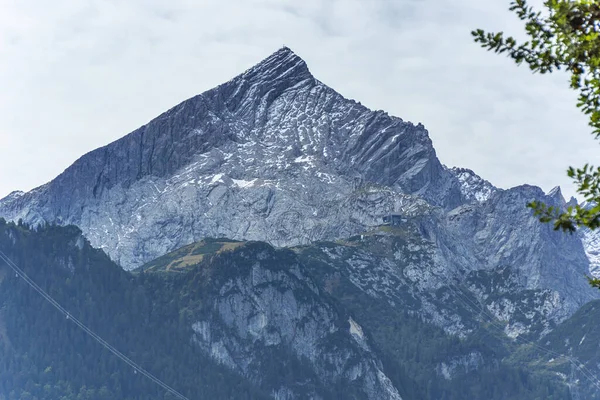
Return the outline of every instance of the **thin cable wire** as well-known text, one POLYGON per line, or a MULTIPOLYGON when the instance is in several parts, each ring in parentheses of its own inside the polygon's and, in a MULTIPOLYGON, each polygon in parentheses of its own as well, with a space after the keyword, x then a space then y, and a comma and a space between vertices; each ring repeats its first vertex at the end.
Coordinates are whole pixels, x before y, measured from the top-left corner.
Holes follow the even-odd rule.
POLYGON ((79 320, 71 314, 40 287, 22 270, 0 249, 0 259, 4 261, 12 270, 39 294, 69 320, 72 322, 87 334, 128 365, 133 368, 135 373, 139 372, 154 383, 181 400, 189 400, 188 398, 176 390, 159 379, 126 356, 94 332, 79 320))

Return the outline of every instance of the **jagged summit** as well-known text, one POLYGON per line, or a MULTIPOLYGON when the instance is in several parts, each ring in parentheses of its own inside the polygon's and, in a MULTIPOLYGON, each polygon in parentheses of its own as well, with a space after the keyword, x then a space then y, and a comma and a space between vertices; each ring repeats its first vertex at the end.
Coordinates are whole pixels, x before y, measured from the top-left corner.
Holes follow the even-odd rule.
MULTIPOLYGON (((317 84, 316 80, 311 74, 304 60, 299 57, 289 48, 283 47, 233 79, 204 94, 199 95, 200 98, 217 96, 225 100, 225 104, 230 111, 236 113, 242 112, 256 114, 268 109, 273 102, 285 92, 294 88, 298 89, 298 86, 311 87, 317 84)), ((248 114, 242 117, 250 117, 248 114)))
POLYGON ((570 198, 568 202, 565 197, 560 186, 556 186, 549 191, 546 195, 551 198, 554 203, 553 206, 558 206, 564 209, 570 206, 574 206, 578 204, 577 200, 573 197, 570 198))
POLYGON ((275 80, 282 77, 295 75, 299 75, 305 78, 312 78, 305 61, 297 55, 289 48, 284 46, 272 54, 244 72, 240 77, 250 80, 256 79, 269 80, 275 80))
POLYGON ((554 186, 547 194, 547 196, 554 198, 556 198, 556 200, 560 200, 564 201, 564 200, 560 186, 554 186))

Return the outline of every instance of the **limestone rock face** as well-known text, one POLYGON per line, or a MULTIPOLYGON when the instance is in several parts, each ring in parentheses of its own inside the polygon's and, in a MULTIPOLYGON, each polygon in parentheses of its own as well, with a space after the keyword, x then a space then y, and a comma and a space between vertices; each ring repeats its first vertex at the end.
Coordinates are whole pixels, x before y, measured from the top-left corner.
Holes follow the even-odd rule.
POLYGON ((526 185, 506 190, 497 190, 491 194, 487 201, 463 205, 443 214, 442 220, 435 219, 428 222, 428 235, 438 243, 444 259, 458 271, 468 271, 479 270, 488 271, 510 267, 519 277, 513 285, 513 290, 549 289, 557 292, 568 310, 564 314, 565 316, 573 312, 584 303, 598 296, 597 291, 590 288, 586 280, 581 278, 589 274, 590 264, 580 237, 555 231, 551 225, 540 223, 526 206, 532 199, 541 200, 547 204, 559 207, 564 204, 563 196, 546 196, 540 188, 526 185))
POLYGON ((263 243, 249 243, 236 253, 224 254, 212 260, 207 268, 212 279, 202 283, 203 303, 192 326, 194 343, 217 362, 240 374, 259 386, 266 386, 274 399, 333 398, 331 393, 325 393, 318 388, 347 387, 336 391, 343 397, 350 394, 359 398, 401 400, 400 394, 383 371, 384 367, 361 328, 351 317, 340 315, 336 305, 328 296, 323 296, 304 266, 299 263, 294 253, 288 250, 276 250, 263 243), (275 377, 277 367, 290 362, 294 359, 298 364, 297 376, 285 383, 275 377))

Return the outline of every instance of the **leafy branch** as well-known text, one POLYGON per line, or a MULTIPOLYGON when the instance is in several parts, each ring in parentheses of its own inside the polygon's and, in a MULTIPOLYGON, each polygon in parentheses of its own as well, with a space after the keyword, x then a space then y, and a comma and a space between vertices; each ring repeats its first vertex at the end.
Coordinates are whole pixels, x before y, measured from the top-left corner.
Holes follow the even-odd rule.
MULTIPOLYGON (((475 41, 488 50, 500 54, 505 54, 519 65, 526 63, 533 72, 542 74, 551 73, 557 70, 566 70, 570 75, 570 87, 579 92, 577 105, 588 118, 592 133, 596 139, 600 139, 600 3, 596 0, 544 0, 545 13, 537 11, 524 0, 513 0, 510 4, 510 8, 525 24, 528 41, 520 43, 511 36, 505 36, 504 32, 492 33, 479 29, 472 32, 475 41)), ((542 223, 554 222, 554 229, 572 232, 583 226, 592 229, 600 228, 600 169, 586 164, 583 168, 575 169, 571 166, 567 172, 577 185, 577 192, 585 198, 587 205, 570 207, 566 211, 538 202, 528 204, 542 223)))

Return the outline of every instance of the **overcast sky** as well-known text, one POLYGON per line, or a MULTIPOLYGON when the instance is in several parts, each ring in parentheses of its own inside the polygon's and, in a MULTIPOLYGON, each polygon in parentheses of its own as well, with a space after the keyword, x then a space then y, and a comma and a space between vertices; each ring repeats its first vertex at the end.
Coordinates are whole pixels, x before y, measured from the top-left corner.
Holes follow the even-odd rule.
POLYGON ((522 33, 521 22, 507 11, 509 0, 160 0, 0 0, 0 198, 14 190, 29 190, 52 179, 83 154, 127 134, 183 100, 229 80, 286 44, 306 61, 313 75, 345 96, 428 128, 439 158, 445 165, 468 167, 497 186, 505 188, 525 183, 539 185, 546 191, 559 184, 567 195, 574 194, 574 187, 565 175, 566 166, 600 162, 598 143, 593 140, 585 119, 575 107, 576 93, 569 90, 566 75, 533 76, 525 66, 517 67, 509 60, 487 52, 472 42, 470 31, 478 27, 522 33))

